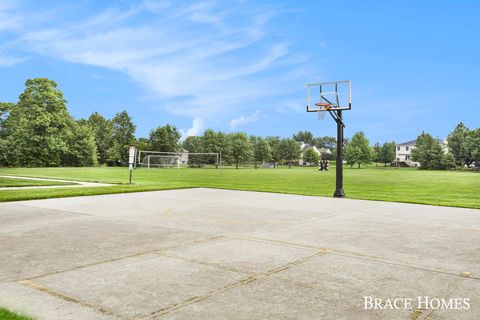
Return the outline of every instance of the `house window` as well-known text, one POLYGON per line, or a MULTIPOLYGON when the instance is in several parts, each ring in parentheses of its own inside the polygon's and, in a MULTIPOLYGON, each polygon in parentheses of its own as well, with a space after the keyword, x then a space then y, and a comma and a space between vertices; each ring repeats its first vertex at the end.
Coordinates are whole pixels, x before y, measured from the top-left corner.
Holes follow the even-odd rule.
POLYGON ((409 151, 409 147, 407 145, 406 147, 406 151, 409 151))
POLYGON ((397 149, 397 151, 400 151, 400 146, 398 146, 397 149))

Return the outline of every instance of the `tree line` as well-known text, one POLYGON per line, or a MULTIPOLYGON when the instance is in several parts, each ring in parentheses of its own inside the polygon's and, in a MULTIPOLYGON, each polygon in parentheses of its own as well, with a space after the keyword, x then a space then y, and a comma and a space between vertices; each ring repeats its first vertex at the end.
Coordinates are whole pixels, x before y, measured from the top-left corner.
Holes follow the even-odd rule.
MULTIPOLYGON (((480 128, 471 131, 461 121, 447 137, 447 145, 443 146, 438 139, 433 138, 429 133, 423 132, 417 137, 415 147, 411 152, 411 159, 420 163, 420 169, 429 169, 440 170, 469 167, 474 163, 479 167, 480 165, 480 128)), ((390 142, 386 142, 381 146, 378 142, 371 148, 369 141, 363 132, 358 132, 353 135, 351 140, 346 143, 344 148, 345 154, 344 159, 349 166, 358 165, 359 169, 363 165, 367 165, 373 163, 384 163, 385 165, 393 163, 396 159, 396 144, 394 141, 390 142)))
POLYGON ((299 159, 301 150, 298 141, 305 138, 311 142, 321 143, 328 147, 336 139, 329 137, 315 138, 309 132, 300 132, 292 138, 249 136, 244 132, 226 133, 209 129, 204 132, 202 136, 190 136, 181 143, 181 135, 178 129, 170 124, 153 129, 147 137, 135 138, 136 127, 127 111, 119 112, 109 120, 96 111, 86 119, 75 120, 67 110, 67 102, 55 81, 45 78, 34 78, 26 81, 24 90, 17 103, 0 103, 0 165, 7 166, 41 167, 62 166, 86 166, 105 165, 112 166, 127 164, 129 146, 136 145, 139 150, 145 150, 169 152, 199 152, 222 153, 223 162, 238 167, 246 163, 254 163, 271 162, 275 165, 280 164, 290 164, 299 159))
MULTIPOLYGON (((125 165, 128 161, 128 146, 135 145, 140 150, 162 151, 164 152, 221 153, 223 162, 238 167, 245 164, 252 164, 256 167, 262 163, 269 162, 275 166, 279 164, 292 166, 302 157, 300 146, 301 141, 311 146, 304 151, 303 162, 315 166, 320 157, 311 147, 330 149, 331 153, 327 157, 335 160, 336 152, 336 138, 327 136, 315 137, 310 131, 301 131, 295 134, 291 138, 250 136, 242 132, 227 133, 208 129, 200 136, 190 136, 181 141, 181 134, 175 126, 168 124, 153 129, 147 137, 135 138, 136 127, 127 111, 118 112, 113 118, 107 119, 96 111, 86 119, 75 120, 67 110, 67 103, 56 82, 45 78, 34 78, 26 81, 24 90, 17 103, 0 103, 0 165, 36 167, 47 166, 85 166, 106 165, 110 166, 125 165)), ((417 139, 417 148, 412 151, 412 160, 420 162, 422 169, 446 169, 480 162, 480 129, 470 130, 461 123, 448 135, 449 152, 445 152, 436 139, 427 133, 422 133, 417 139)), ((363 132, 356 132, 351 139, 344 140, 344 159, 348 165, 360 167, 374 162, 388 165, 395 161, 395 142, 377 143, 372 147, 363 132)))

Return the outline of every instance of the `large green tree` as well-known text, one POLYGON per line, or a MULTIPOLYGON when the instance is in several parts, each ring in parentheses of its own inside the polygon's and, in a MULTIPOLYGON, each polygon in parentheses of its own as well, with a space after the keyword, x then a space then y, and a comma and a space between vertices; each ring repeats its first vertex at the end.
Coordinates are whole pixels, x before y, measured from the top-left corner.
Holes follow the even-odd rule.
POLYGON ((306 149, 303 155, 303 159, 304 163, 305 163, 311 166, 311 165, 315 165, 318 163, 320 156, 316 153, 312 147, 310 147, 306 149))
POLYGON ((246 134, 242 132, 234 133, 229 135, 231 143, 231 148, 232 152, 231 155, 237 169, 238 169, 240 164, 247 162, 251 159, 253 155, 253 151, 249 140, 246 134))
POLYGON ((471 160, 475 162, 477 168, 480 167, 480 128, 478 128, 474 130, 471 130, 469 136, 467 140, 467 147, 469 148, 471 155, 471 160))
POLYGON ((461 121, 455 128, 448 136, 447 138, 449 150, 453 155, 456 160, 456 163, 461 166, 468 165, 472 162, 471 151, 469 144, 469 139, 470 131, 461 121))
POLYGON ((266 139, 262 137, 252 136, 250 138, 250 142, 252 146, 253 150, 254 166, 256 170, 257 166, 257 162, 262 163, 270 160, 271 158, 271 152, 270 147, 266 139))
POLYGON ((273 162, 274 168, 276 167, 277 163, 281 161, 282 160, 281 139, 280 137, 276 136, 268 136, 270 137, 266 137, 266 140, 269 145, 271 153, 271 161, 273 162))
POLYGON ((382 146, 380 150, 378 161, 384 164, 386 168, 387 164, 392 163, 395 159, 396 153, 395 148, 396 150, 396 143, 393 141, 389 142, 385 142, 382 146))
POLYGON ((282 159, 284 162, 288 163, 289 168, 290 168, 293 162, 297 162, 300 157, 301 154, 301 150, 300 145, 296 140, 292 139, 282 139, 281 144, 280 142, 280 147, 282 159))
POLYGON ((7 161, 7 140, 6 140, 8 133, 6 124, 8 116, 15 106, 15 103, 0 102, 0 166, 5 165, 7 161))
POLYGON ((62 165, 71 166, 88 166, 97 165, 97 158, 95 137, 91 129, 88 125, 77 123, 76 125, 72 125, 67 132, 66 137, 67 149, 62 158, 62 165))
POLYGON ((150 140, 148 138, 140 137, 135 141, 135 145, 138 151, 149 151, 152 149, 150 144, 150 140))
POLYGON ((203 140, 204 152, 213 153, 217 153, 221 154, 221 159, 222 163, 230 164, 234 162, 232 155, 232 146, 230 136, 220 131, 216 132, 211 129, 206 129, 203 135, 203 140))
POLYGON ((443 149, 439 142, 435 139, 428 133, 422 132, 418 137, 416 141, 416 147, 411 151, 412 160, 416 161, 420 163, 420 169, 448 169, 454 167, 454 156, 450 153, 446 153, 443 149))
POLYGON ((366 137, 363 132, 356 132, 353 136, 350 142, 346 144, 345 151, 345 159, 349 165, 357 164, 359 169, 363 163, 365 165, 371 163, 373 156, 374 158, 373 151, 369 144, 369 140, 366 137))
POLYGON ((299 131, 299 132, 293 135, 292 137, 295 141, 299 142, 303 142, 307 144, 313 145, 314 143, 314 138, 313 134, 309 131, 299 131))
POLYGON ((152 148, 154 151, 169 152, 173 152, 178 151, 179 143, 181 137, 181 133, 177 129, 175 126, 168 124, 161 127, 155 128, 157 129, 151 131, 149 140, 152 148))
POLYGON ((55 81, 44 78, 26 80, 24 92, 20 96, 18 102, 10 112, 4 124, 7 132, 5 139, 6 159, 5 164, 15 166, 50 166, 73 165, 96 165, 95 143, 92 144, 92 134, 90 130, 80 127, 68 113, 63 93, 58 89, 55 81), (82 152, 73 152, 73 150, 81 147, 82 152))
POLYGON ((206 129, 203 135, 203 140, 204 150, 205 152, 218 153, 220 152, 222 147, 221 144, 220 138, 218 133, 211 129, 206 129))
POLYGON ((91 129, 94 135, 97 148, 97 159, 100 164, 105 164, 107 161, 107 152, 111 145, 113 137, 112 134, 112 122, 106 119, 101 115, 97 112, 90 115, 86 122, 91 129))
POLYGON ((378 142, 374 145, 373 150, 373 156, 372 160, 374 161, 376 166, 377 166, 378 163, 381 162, 381 152, 382 148, 380 144, 378 142))
POLYGON ((127 111, 123 111, 118 113, 113 117, 111 121, 112 131, 112 140, 109 148, 106 153, 107 161, 110 165, 117 165, 126 164, 128 161, 128 156, 129 147, 134 144, 135 140, 135 133, 136 127, 127 111))
MULTIPOLYGON (((204 147, 204 138, 201 136, 188 136, 182 144, 183 148, 190 153, 201 153, 205 152, 204 147)), ((190 166, 201 165, 208 162, 211 157, 200 155, 190 154, 188 157, 188 162, 190 166)))

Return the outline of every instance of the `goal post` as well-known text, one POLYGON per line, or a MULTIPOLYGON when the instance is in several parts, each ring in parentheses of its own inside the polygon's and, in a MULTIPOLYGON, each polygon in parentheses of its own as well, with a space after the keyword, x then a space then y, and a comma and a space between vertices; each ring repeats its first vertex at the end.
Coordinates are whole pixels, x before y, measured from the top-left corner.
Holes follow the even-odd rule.
POLYGON ((221 153, 197 152, 165 152, 157 151, 139 150, 137 156, 138 167, 155 168, 180 168, 184 167, 199 168, 218 168, 222 169, 222 162, 221 153))

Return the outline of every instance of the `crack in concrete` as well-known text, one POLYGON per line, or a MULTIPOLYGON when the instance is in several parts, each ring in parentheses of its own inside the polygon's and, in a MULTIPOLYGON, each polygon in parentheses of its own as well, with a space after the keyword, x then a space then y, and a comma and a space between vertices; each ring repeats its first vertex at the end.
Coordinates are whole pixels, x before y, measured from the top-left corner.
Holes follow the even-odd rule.
POLYGON ((88 216, 93 216, 92 214, 77 212, 62 210, 57 209, 40 207, 32 205, 21 203, 15 203, 18 205, 30 208, 34 208, 44 210, 70 214, 88 216))

